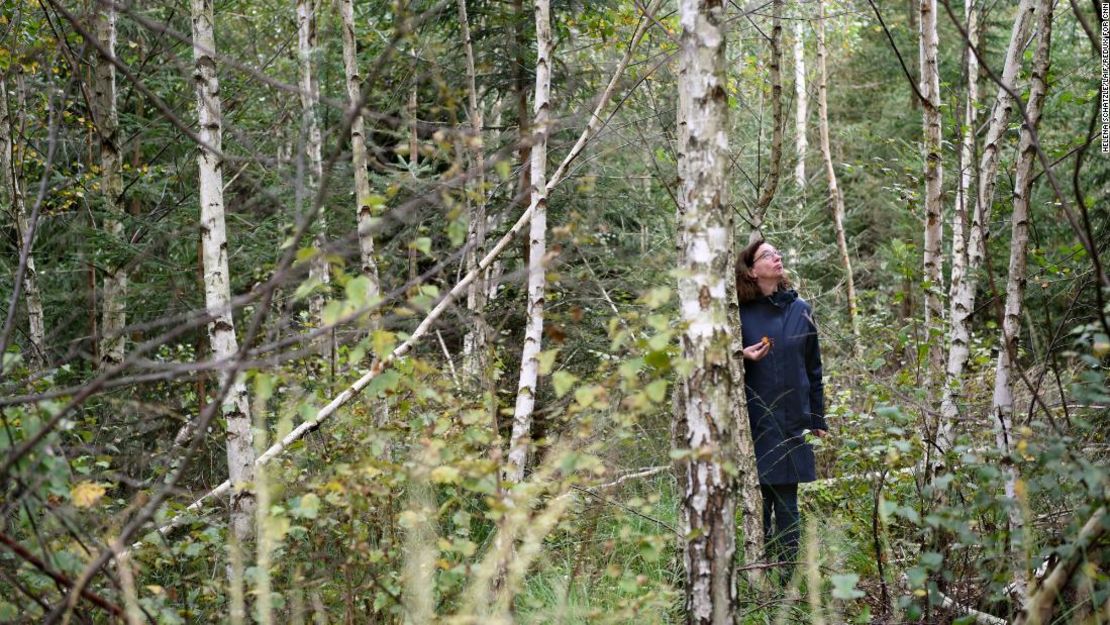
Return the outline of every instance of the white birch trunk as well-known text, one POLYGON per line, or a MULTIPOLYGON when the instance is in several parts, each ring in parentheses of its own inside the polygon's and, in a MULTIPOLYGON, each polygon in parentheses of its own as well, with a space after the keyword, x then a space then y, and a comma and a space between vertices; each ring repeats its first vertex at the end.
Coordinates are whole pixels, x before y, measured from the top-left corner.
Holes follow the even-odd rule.
MULTIPOLYGON (((485 168, 482 137, 483 115, 478 98, 475 63, 466 0, 457 0, 458 11, 466 58, 468 101, 468 114, 472 133, 467 142, 470 149, 471 159, 469 171, 474 180, 468 184, 467 200, 469 219, 466 264, 467 273, 472 271, 484 254, 487 225, 485 193, 485 168)), ((487 287, 484 280, 476 280, 467 291, 467 308, 473 321, 464 337, 463 371, 468 380, 476 379, 485 369, 484 357, 487 340, 487 330, 483 314, 486 299, 487 287)))
MULTIPOLYGON (((232 359, 238 351, 231 301, 223 193, 222 163, 217 152, 222 149, 222 122, 221 105, 214 53, 213 0, 191 0, 191 8, 195 83, 198 121, 197 129, 204 146, 198 146, 199 191, 206 311, 212 318, 208 325, 209 339, 213 358, 218 361, 232 359)), ((227 423, 227 454, 229 481, 232 487, 230 524, 233 535, 242 543, 250 537, 254 519, 254 496, 248 486, 253 480, 255 455, 252 439, 249 399, 247 389, 240 375, 230 380, 224 374, 220 384, 229 386, 222 410, 227 423)))
MULTIPOLYGON (((998 451, 1005 458, 1015 451, 1013 427, 1014 395, 1013 369, 1016 365, 1024 294, 1027 276, 1026 266, 1030 215, 1030 198, 1036 153, 1033 137, 1037 129, 1046 92, 1051 40, 1052 0, 1043 0, 1037 10, 1037 29, 1040 35, 1034 57, 1029 97, 1026 106, 1029 124, 1022 127, 1019 142, 1019 154, 1015 173, 1013 197, 1012 232, 1005 306, 992 402, 992 411, 998 451)), ((1003 470, 1005 477, 1005 491, 1009 504, 1010 535, 1009 556, 1013 570, 1016 599, 1021 603, 1025 602, 1028 581, 1026 556, 1023 552, 1024 532, 1023 507, 1028 504, 1020 500, 1018 470, 1014 463, 1005 463, 1003 470)))
POLYGON ((688 624, 732 624, 737 603, 735 553, 736 530, 734 514, 738 479, 723 467, 727 464, 737 465, 737 408, 743 405, 743 385, 732 349, 733 332, 728 313, 734 238, 732 216, 725 197, 728 154, 724 16, 722 4, 708 0, 679 0, 679 21, 681 29, 678 83, 679 100, 677 256, 679 274, 678 291, 683 329, 680 339, 682 356, 691 364, 689 370, 679 376, 675 385, 673 433, 677 450, 690 452, 675 467, 683 493, 680 542, 686 572, 685 597, 688 624))
POLYGON ((367 169, 368 161, 365 133, 361 103, 361 77, 357 60, 357 50, 353 0, 339 0, 343 37, 343 52, 346 84, 349 101, 351 121, 350 125, 352 161, 355 183, 357 232, 360 255, 360 270, 370 281, 370 297, 374 298, 380 294, 379 274, 375 257, 373 234, 374 210, 371 204, 372 193, 367 169))
MULTIPOLYGON (((96 95, 98 111, 97 121, 100 143, 101 188, 106 214, 103 229, 119 246, 123 233, 123 211, 120 203, 123 187, 119 146, 119 130, 116 88, 115 67, 107 58, 98 58, 96 66, 96 95)), ((108 367, 121 363, 125 355, 126 300, 128 277, 126 264, 113 262, 104 267, 105 273, 101 286, 102 315, 100 344, 98 349, 101 367, 108 367)), ((96 21, 96 34, 98 41, 110 57, 115 57, 117 9, 111 2, 98 7, 96 21)))
MULTIPOLYGON (((977 123, 978 86, 979 68, 978 58, 971 48, 979 45, 979 8, 973 0, 965 2, 965 15, 969 46, 967 52, 967 98, 965 104, 963 124, 961 129, 960 174, 956 195, 952 227, 952 256, 949 289, 950 347, 953 342, 952 338, 957 329, 962 333, 958 338, 966 348, 969 340, 967 323, 962 323, 958 329, 955 320, 960 312, 957 307, 960 303, 959 294, 967 269, 967 235, 969 208, 974 206, 973 185, 977 180, 977 169, 974 162, 975 150, 975 130, 977 123)), ((950 349, 946 363, 946 383, 942 391, 941 413, 936 440, 939 450, 943 453, 950 449, 953 443, 952 427, 959 414, 955 389, 949 384, 951 373, 952 353, 950 349)))
POLYGON ((818 90, 818 110, 820 145, 828 182, 829 202, 832 212, 840 260, 844 269, 848 304, 848 311, 854 338, 853 351, 858 357, 861 348, 857 301, 854 283, 854 277, 843 224, 845 212, 843 196, 840 190, 833 162, 830 146, 827 95, 828 86, 827 55, 825 36, 824 0, 818 0, 817 40, 818 90))
POLYGON ((546 220, 547 187, 546 180, 547 132, 550 112, 551 55, 553 46, 550 23, 550 5, 548 0, 534 0, 536 27, 537 55, 534 101, 533 144, 531 150, 531 204, 534 208, 530 228, 530 242, 528 262, 527 317, 518 388, 508 455, 505 471, 505 479, 510 482, 518 482, 523 478, 531 447, 530 434, 537 387, 539 366, 538 357, 541 347, 545 290, 546 220))
POLYGON ((795 20, 794 25, 794 82, 796 106, 795 129, 795 140, 797 159, 794 172, 794 177, 799 193, 801 207, 804 207, 804 201, 806 186, 806 172, 805 161, 808 145, 807 138, 808 94, 806 90, 805 61, 805 27, 802 20, 795 20))
MULTIPOLYGON (((299 88, 302 111, 302 141, 307 163, 306 173, 305 196, 309 203, 310 210, 315 208, 323 172, 322 167, 322 141, 318 118, 319 98, 319 89, 314 66, 317 55, 317 32, 318 0, 297 0, 296 7, 298 30, 299 88)), ((328 264, 324 251, 326 240, 326 217, 322 200, 311 231, 316 233, 314 240, 316 251, 310 266, 310 280, 324 287, 330 283, 328 264)), ((312 318, 319 327, 323 325, 322 313, 325 299, 325 288, 320 288, 310 296, 309 307, 312 318)))
MULTIPOLYGON (((966 242, 967 262, 959 283, 953 286, 950 307, 951 315, 948 341, 949 345, 944 386, 947 397, 942 403, 942 415, 946 422, 939 427, 944 437, 938 437, 938 444, 949 445, 954 437, 963 385, 963 373, 969 356, 970 340, 970 318, 975 306, 975 298, 978 281, 977 271, 981 268, 986 245, 984 224, 989 220, 1002 141, 1013 106, 1012 99, 1005 89, 999 88, 992 111, 977 172, 978 184, 976 199, 966 242)), ((1031 18, 1035 9, 1034 0, 1021 0, 1016 15, 1000 81, 1012 89, 1021 67, 1021 56, 1031 25, 1031 18)))
MULTIPOLYGON (((943 221, 942 216, 943 184, 941 102, 938 57, 937 0, 921 0, 919 6, 919 90, 922 96, 923 132, 922 155, 924 163, 924 187, 923 204, 925 215, 923 245, 924 321, 927 349, 927 365, 925 369, 925 387, 930 406, 934 405, 938 383, 944 366, 943 337, 942 264, 943 221)), ((936 440, 938 418, 929 415, 927 420, 931 441, 936 440)))
POLYGON ((25 106, 24 101, 24 86, 21 69, 14 65, 11 73, 15 75, 17 91, 17 102, 14 115, 8 105, 8 90, 6 81, 0 77, 0 167, 10 203, 11 210, 15 217, 17 249, 21 255, 26 251, 26 263, 23 279, 23 295, 28 318, 28 334, 30 345, 28 363, 33 371, 41 369, 45 361, 45 337, 44 314, 33 253, 33 235, 28 239, 29 224, 18 163, 20 159, 15 149, 17 133, 24 125, 25 106))

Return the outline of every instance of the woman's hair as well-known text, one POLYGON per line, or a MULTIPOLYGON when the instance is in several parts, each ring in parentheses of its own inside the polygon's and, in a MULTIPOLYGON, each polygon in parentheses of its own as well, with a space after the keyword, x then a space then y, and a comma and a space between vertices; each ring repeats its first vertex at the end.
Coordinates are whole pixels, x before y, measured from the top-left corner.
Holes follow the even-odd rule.
MULTIPOLYGON (((764 238, 759 238, 742 249, 738 255, 735 267, 737 295, 738 303, 742 305, 763 297, 763 293, 755 279, 750 276, 748 272, 754 266, 756 252, 765 242, 764 238)), ((791 284, 788 278, 784 275, 777 286, 781 290, 791 288, 791 284)))

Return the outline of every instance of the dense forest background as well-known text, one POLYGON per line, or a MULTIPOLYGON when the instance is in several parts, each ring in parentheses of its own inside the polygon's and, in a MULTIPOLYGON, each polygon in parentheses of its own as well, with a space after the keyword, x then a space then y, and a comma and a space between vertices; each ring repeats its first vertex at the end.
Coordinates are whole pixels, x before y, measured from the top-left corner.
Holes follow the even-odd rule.
POLYGON ((692 499, 677 469, 704 460, 737 477, 734 623, 1110 623, 1105 504, 1108 488, 1110 160, 1100 149, 1100 27, 1099 3, 822 0, 704 3, 696 9, 721 20, 727 147, 721 198, 739 250, 754 229, 781 250, 795 288, 813 307, 821 334, 830 437, 815 441, 821 480, 803 486, 804 541, 792 580, 780 585, 746 540, 744 463, 680 445, 671 394, 692 366, 683 349, 681 245, 688 104, 680 95, 685 46, 702 23, 680 19, 691 7, 646 0, 395 0, 153 0, 142 2, 6 1, 0 20, 2 214, 0 372, 0 622, 700 623, 684 554, 692 499))

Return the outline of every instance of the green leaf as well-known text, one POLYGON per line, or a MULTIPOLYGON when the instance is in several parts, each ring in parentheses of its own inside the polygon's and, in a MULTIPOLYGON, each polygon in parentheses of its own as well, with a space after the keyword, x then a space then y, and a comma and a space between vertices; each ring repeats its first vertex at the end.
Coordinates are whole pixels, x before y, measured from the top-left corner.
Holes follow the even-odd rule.
POLYGON ((593 404, 602 391, 602 387, 595 385, 579 387, 575 392, 575 399, 578 404, 584 407, 587 407, 593 404))
POLYGON ((319 497, 314 493, 308 493, 301 497, 297 506, 293 511, 295 515, 304 518, 313 519, 317 518, 321 502, 319 497))
POLYGON ((387 355, 392 352, 395 347, 397 338, 394 333, 384 330, 374 330, 371 336, 371 347, 374 354, 380 358, 384 358, 387 355))
POLYGON ((660 379, 652 382, 645 387, 645 392, 650 400, 655 403, 663 402, 666 397, 667 388, 668 384, 666 380, 660 379))
POLYGON ((833 584, 832 597, 845 600, 858 599, 866 594, 856 588, 859 578, 859 574, 849 573, 848 574, 832 575, 830 578, 833 584))
POLYGON ((539 375, 550 375, 554 362, 559 351, 559 348, 554 348, 540 352, 537 357, 539 365, 539 375))
POLYGON ((430 254, 432 241, 429 237, 417 237, 412 244, 413 248, 425 254, 430 254))
POLYGON ((323 323, 328 326, 335 325, 344 315, 344 302, 334 300, 327 303, 321 313, 321 318, 323 323))
POLYGON ((557 398, 563 397, 573 386, 578 380, 577 376, 565 371, 560 370, 554 373, 552 380, 553 385, 557 398))
POLYGON ((367 276, 358 276, 348 280, 344 286, 346 297, 357 310, 364 307, 368 304, 369 295, 372 284, 370 280, 367 276))

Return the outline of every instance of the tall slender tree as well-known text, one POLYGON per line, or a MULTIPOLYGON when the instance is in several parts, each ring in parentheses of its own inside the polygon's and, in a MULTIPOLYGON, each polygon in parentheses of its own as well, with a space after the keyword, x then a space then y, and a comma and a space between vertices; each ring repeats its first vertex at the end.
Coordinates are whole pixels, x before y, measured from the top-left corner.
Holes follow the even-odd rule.
MULTIPOLYGON (((466 58, 468 109, 468 117, 471 124, 471 136, 467 139, 470 155, 469 178, 473 178, 473 182, 468 184, 467 202, 469 223, 467 241, 466 267, 468 272, 473 270, 484 254, 487 229, 487 221, 485 181, 485 164, 483 148, 483 113, 478 93, 474 52, 466 0, 457 0, 459 18, 466 58)), ((484 311, 488 288, 484 280, 480 279, 470 285, 467 294, 467 308, 473 321, 464 338, 464 373, 472 380, 485 371, 484 357, 488 332, 484 318, 484 311)))
MULTIPOLYGON (((302 115, 301 131, 302 135, 301 144, 306 160, 304 198, 311 210, 317 210, 314 225, 316 253, 310 264, 310 279, 320 285, 328 285, 330 281, 328 262, 324 253, 326 242, 326 218, 323 201, 317 208, 318 195, 323 174, 322 151, 322 138, 319 120, 319 87, 316 75, 318 0, 296 0, 296 9, 298 32, 299 87, 302 115)), ((323 324, 322 314, 325 296, 321 288, 309 298, 309 307, 313 320, 318 324, 323 324)))
POLYGON ((17 248, 20 254, 26 254, 26 264, 23 279, 23 296, 28 319, 28 336, 29 340, 28 361, 33 370, 41 368, 45 360, 45 318, 33 251, 34 233, 30 231, 30 225, 25 203, 19 158, 15 148, 17 138, 24 128, 26 106, 24 96, 25 90, 22 69, 15 63, 11 73, 14 77, 16 102, 13 113, 8 101, 8 87, 6 79, 0 78, 0 167, 2 179, 15 220, 17 248))
POLYGON ((783 145, 783 132, 784 122, 781 66, 782 62, 782 20, 783 0, 772 0, 772 30, 769 43, 770 53, 770 69, 772 121, 773 125, 771 151, 769 159, 769 172, 759 196, 756 202, 753 227, 749 240, 753 242, 760 237, 766 210, 774 198, 780 180, 783 145))
POLYGON ((807 133, 808 101, 808 94, 806 90, 805 47, 805 25, 803 20, 799 19, 794 21, 793 27, 794 35, 793 49, 794 57, 794 84, 796 109, 795 122, 795 147, 797 160, 794 172, 795 183, 799 192, 799 200, 804 208, 805 189, 807 185, 805 160, 808 147, 807 133))
POLYGON ((724 4, 714 0, 679 0, 680 47, 678 73, 678 198, 676 243, 679 280, 678 289, 682 327, 680 342, 682 358, 690 364, 676 379, 672 430, 676 448, 684 452, 676 467, 682 493, 680 542, 686 574, 685 595, 687 623, 723 625, 734 621, 737 599, 735 554, 736 540, 735 509, 738 477, 725 467, 739 465, 737 408, 744 405, 743 383, 733 350, 734 332, 729 313, 734 239, 732 216, 726 202, 727 124, 728 109, 725 70, 724 4))
POLYGON ((345 79, 349 104, 352 163, 355 185, 357 232, 360 256, 360 272, 370 280, 369 296, 373 298, 380 294, 379 274, 375 254, 373 231, 374 209, 368 170, 368 156, 366 144, 364 117, 362 111, 361 78, 357 57, 357 39, 355 23, 353 0, 339 0, 342 27, 345 79))
POLYGON ((827 93, 828 87, 827 52, 825 30, 826 21, 824 5, 825 0, 818 0, 817 43, 818 87, 817 96, 820 145, 828 183, 829 205, 831 210, 841 264, 844 270, 848 303, 848 312, 854 338, 853 349, 858 355, 860 348, 858 310, 853 271, 844 228, 845 208, 843 196, 839 186, 831 152, 827 93))
MULTIPOLYGON (((1014 368, 1017 362, 1024 293, 1027 279, 1027 254, 1031 216, 1030 201, 1036 157, 1036 135, 1046 94, 1050 55, 1053 7, 1051 0, 1044 0, 1038 8, 1036 30, 1039 34, 1033 62, 1028 100, 1026 106, 1027 119, 1020 132, 1017 163, 1014 176, 1012 226, 1006 296, 992 401, 992 413, 998 451, 1005 458, 1017 449, 1013 422, 1014 402, 1014 368)), ((1021 546, 1025 540, 1025 524, 1022 508, 1026 503, 1019 500, 1018 469, 1015 463, 1006 463, 1003 467, 1010 525, 1009 555, 1014 575, 1014 586, 1018 600, 1024 604, 1028 584, 1027 563, 1021 546)))
POLYGON ((952 296, 944 389, 952 395, 942 401, 943 420, 938 426, 937 443, 944 450, 953 437, 963 385, 963 374, 970 352, 970 319, 975 307, 975 299, 978 277, 986 247, 985 226, 990 217, 1002 144, 1014 104, 1010 94, 1021 68, 1021 55, 1028 37, 1037 0, 1021 0, 1016 13, 1000 79, 1006 88, 1000 86, 994 101, 984 140, 977 173, 978 184, 976 199, 966 242, 967 260, 965 271, 952 296))
MULTIPOLYGON (((226 362, 235 357, 238 350, 231 300, 222 174, 222 114, 216 60, 213 0, 191 0, 191 13, 198 136, 203 143, 198 146, 199 196, 206 311, 209 317, 208 330, 211 352, 216 361, 226 362)), ((230 524, 233 535, 242 542, 251 536, 255 497, 248 486, 253 481, 255 454, 252 439, 249 398, 246 386, 240 375, 229 379, 225 373, 220 382, 229 388, 222 409, 227 426, 227 456, 229 480, 232 486, 230 524)))
MULTIPOLYGON (((975 131, 978 115, 979 85, 979 66, 978 57, 973 49, 978 46, 980 9, 974 0, 968 0, 965 4, 965 19, 968 38, 965 50, 967 82, 963 121, 959 130, 961 139, 959 180, 956 193, 952 224, 951 265, 949 284, 949 319, 952 324, 950 331, 956 331, 955 319, 959 313, 960 300, 958 296, 967 270, 967 238, 969 209, 973 209, 975 202, 973 194, 978 172, 975 161, 975 131)), ((951 425, 959 415, 954 388, 946 384, 942 391, 941 413, 937 436, 937 445, 943 450, 951 448, 951 425)), ((951 350, 946 359, 946 379, 950 373, 948 369, 952 355, 951 350)), ((963 343, 966 347, 967 337, 962 335, 963 343)), ((964 323, 960 330, 967 330, 964 323)))
POLYGON ((549 0, 534 0, 537 54, 534 97, 530 175, 532 216, 529 235, 527 298, 527 317, 518 388, 505 476, 507 480, 515 482, 523 478, 531 447, 530 435, 538 381, 539 361, 544 321, 547 187, 546 179, 547 135, 550 118, 550 99, 552 39, 549 0))
MULTIPOLYGON (((923 175, 925 184, 923 199, 924 212, 923 277, 925 284, 924 339, 928 347, 925 386, 930 406, 934 405, 944 361, 943 345, 940 339, 943 334, 942 263, 943 221, 942 217, 943 181, 941 107, 937 25, 937 0, 919 0, 919 90, 922 96, 923 134, 922 153, 924 164, 923 175)), ((937 417, 929 415, 926 421, 931 440, 935 441, 937 417)))
MULTIPOLYGON (((115 3, 105 3, 98 6, 96 20, 96 36, 105 56, 99 58, 96 65, 96 82, 97 124, 100 147, 101 188, 105 210, 103 229, 116 245, 122 244, 124 214, 121 202, 123 187, 119 141, 119 121, 116 92, 116 69, 111 59, 115 58, 117 10, 115 3)), ((125 355, 126 337, 125 332, 127 312, 126 301, 129 275, 126 264, 114 259, 103 268, 105 273, 101 285, 102 320, 100 344, 98 350, 102 368, 122 362, 125 355)))

